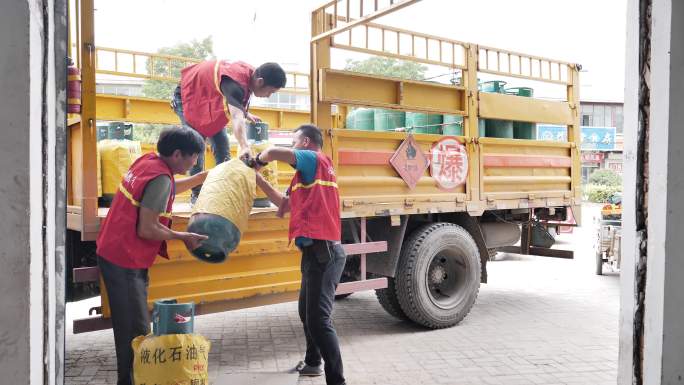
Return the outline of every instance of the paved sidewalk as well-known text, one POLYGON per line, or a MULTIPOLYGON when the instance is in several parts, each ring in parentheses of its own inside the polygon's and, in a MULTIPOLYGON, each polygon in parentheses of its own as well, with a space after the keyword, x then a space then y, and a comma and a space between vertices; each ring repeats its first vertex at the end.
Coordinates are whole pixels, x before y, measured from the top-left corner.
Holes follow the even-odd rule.
MULTIPOLYGON (((407 384, 493 384, 580 384, 595 385, 616 384, 618 337, 619 278, 617 274, 594 276, 594 229, 590 210, 585 210, 585 227, 576 229, 573 235, 561 235, 559 247, 576 249, 575 261, 504 254, 489 264, 489 284, 483 285, 477 302, 468 317, 458 326, 443 330, 431 331, 394 319, 382 310, 372 293, 358 293, 336 303, 334 321, 340 337, 348 384, 407 384)), ((304 340, 295 302, 197 317, 195 330, 213 342, 210 357, 210 378, 222 373, 287 371, 303 356, 304 340)), ((76 335, 67 332, 66 384, 115 384, 116 378, 113 338, 110 330, 76 335)), ((323 378, 299 380, 301 385, 318 385, 326 383, 323 378)), ((80 306, 88 304, 72 304, 68 311, 80 306)))

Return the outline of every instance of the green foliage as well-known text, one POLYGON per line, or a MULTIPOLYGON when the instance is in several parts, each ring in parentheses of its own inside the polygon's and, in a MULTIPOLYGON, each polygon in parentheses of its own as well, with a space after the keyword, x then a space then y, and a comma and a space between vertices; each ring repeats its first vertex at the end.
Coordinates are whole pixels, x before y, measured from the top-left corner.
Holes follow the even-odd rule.
POLYGON ((595 184, 588 184, 583 186, 585 198, 591 202, 600 203, 604 203, 609 202, 609 199, 616 193, 621 192, 621 185, 611 186, 595 184))
POLYGON ((157 143, 158 138, 160 133, 167 125, 159 124, 134 124, 133 131, 133 140, 142 142, 143 143, 149 143, 153 144, 157 143))
POLYGON ((621 186, 622 182, 621 176, 610 170, 606 169, 596 170, 590 175, 588 180, 589 184, 592 184, 606 186, 621 186))
POLYGON ((424 79, 427 67, 419 63, 405 61, 392 58, 376 57, 372 57, 364 60, 357 60, 347 59, 345 66, 345 70, 349 71, 400 78, 404 79, 417 80, 424 79))
MULTIPOLYGON (((170 47, 163 47, 156 52, 160 54, 185 57, 206 60, 214 58, 212 37, 211 36, 199 41, 195 39, 186 43, 180 43, 170 47)), ((170 99, 178 82, 176 81, 152 80, 146 80, 142 90, 144 96, 159 99, 170 99)), ((158 76, 180 78, 180 73, 184 64, 178 61, 171 60, 171 62, 163 61, 155 61, 152 68, 152 63, 148 62, 147 67, 148 73, 153 73, 158 76)))

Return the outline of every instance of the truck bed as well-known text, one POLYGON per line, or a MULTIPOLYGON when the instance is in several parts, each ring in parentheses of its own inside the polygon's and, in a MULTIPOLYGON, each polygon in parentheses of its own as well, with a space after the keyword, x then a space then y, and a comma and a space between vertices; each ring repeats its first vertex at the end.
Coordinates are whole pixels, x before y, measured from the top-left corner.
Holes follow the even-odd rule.
MULTIPOLYGON (((150 309, 154 301, 164 298, 174 298, 181 302, 195 302, 198 306, 198 313, 204 313, 226 309, 256 306, 296 299, 300 284, 300 254, 288 240, 288 218, 279 218, 275 215, 277 208, 254 208, 251 213, 247 232, 243 235, 239 246, 224 263, 210 264, 195 259, 186 249, 182 242, 174 240, 168 243, 169 259, 158 258, 149 270, 150 280, 148 303, 150 309)), ((176 203, 173 210, 173 230, 185 231, 191 211, 189 203, 176 203)), ((102 290, 102 315, 106 320, 110 317, 106 290, 102 290)), ((69 205, 70 216, 80 216, 80 207, 69 205)), ((108 213, 108 208, 98 208, 98 216, 102 221, 108 213)), ((100 317, 96 319, 91 330, 102 328, 100 317)), ((88 322, 82 324, 80 331, 88 331, 88 322)))
MULTIPOLYGON (((181 202, 177 203, 174 203, 172 211, 174 221, 178 220, 187 221, 191 214, 192 210, 190 204, 185 202, 181 202)), ((249 216, 261 217, 270 213, 274 213, 277 211, 277 207, 273 206, 269 208, 253 208, 249 216)), ((102 208, 98 208, 98 216, 102 221, 108 213, 109 208, 105 207, 100 207, 102 208)))

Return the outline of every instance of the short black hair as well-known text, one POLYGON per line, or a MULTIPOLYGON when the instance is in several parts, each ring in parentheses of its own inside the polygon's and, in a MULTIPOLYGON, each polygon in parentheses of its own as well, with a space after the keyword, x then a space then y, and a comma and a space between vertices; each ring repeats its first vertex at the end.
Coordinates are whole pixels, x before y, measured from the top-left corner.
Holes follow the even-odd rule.
POLYGON ((301 132, 304 136, 308 138, 314 143, 321 149, 323 148, 323 137, 321 131, 317 126, 310 124, 305 124, 298 127, 294 132, 301 132))
POLYGON ((285 72, 279 64, 271 62, 269 62, 261 65, 255 70, 254 74, 256 78, 264 78, 264 86, 270 86, 279 89, 285 87, 287 80, 285 72))
POLYGON ((161 131, 157 144, 157 152, 163 156, 171 156, 175 150, 179 150, 183 156, 187 156, 197 154, 204 152, 205 146, 203 137, 196 131, 186 128, 178 126, 172 126, 164 129, 161 131))

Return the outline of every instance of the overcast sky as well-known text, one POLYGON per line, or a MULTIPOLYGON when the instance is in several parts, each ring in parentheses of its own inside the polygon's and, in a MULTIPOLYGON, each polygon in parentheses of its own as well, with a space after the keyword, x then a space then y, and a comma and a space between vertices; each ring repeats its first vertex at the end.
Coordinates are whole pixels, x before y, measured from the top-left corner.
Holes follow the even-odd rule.
MULTIPOLYGON (((376 21, 376 22, 424 33, 582 64, 584 70, 581 75, 581 99, 597 101, 623 101, 626 0, 468 0, 424 0, 376 21)), ((254 65, 267 61, 277 61, 288 69, 309 72, 310 11, 325 2, 318 0, 195 0, 191 2, 184 0, 96 0, 96 45, 150 52, 176 43, 213 36, 215 53, 218 58, 247 61, 254 65)), ((343 54, 336 54, 338 65, 344 58, 343 54)))

